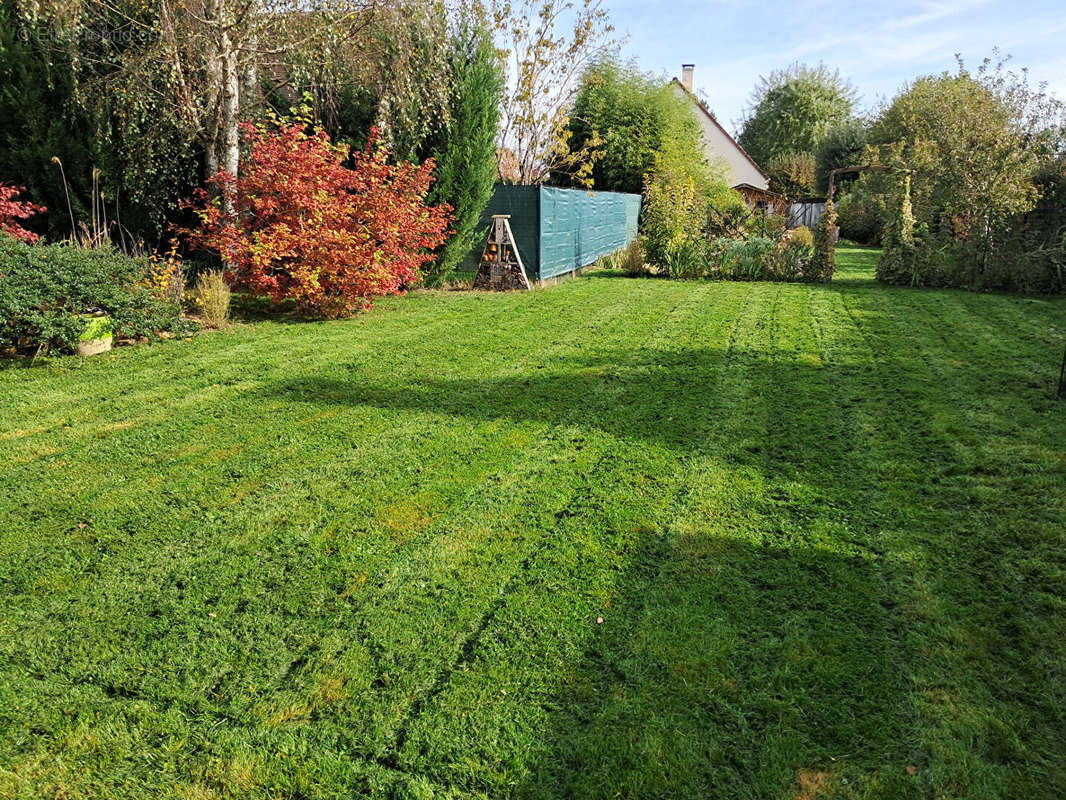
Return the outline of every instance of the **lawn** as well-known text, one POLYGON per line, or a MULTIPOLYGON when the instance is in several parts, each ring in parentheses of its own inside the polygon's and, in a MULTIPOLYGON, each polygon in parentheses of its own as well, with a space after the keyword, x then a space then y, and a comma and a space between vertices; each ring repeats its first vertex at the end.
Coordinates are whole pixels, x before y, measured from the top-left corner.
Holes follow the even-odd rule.
POLYGON ((843 248, 839 277, 829 286, 662 281, 595 274, 531 294, 413 293, 346 322, 240 324, 233 331, 0 372, 0 798, 157 798, 517 797, 522 798, 1063 798, 1066 794, 1066 404, 1051 400, 1066 337, 1066 300, 885 288, 872 281, 876 251, 843 248))

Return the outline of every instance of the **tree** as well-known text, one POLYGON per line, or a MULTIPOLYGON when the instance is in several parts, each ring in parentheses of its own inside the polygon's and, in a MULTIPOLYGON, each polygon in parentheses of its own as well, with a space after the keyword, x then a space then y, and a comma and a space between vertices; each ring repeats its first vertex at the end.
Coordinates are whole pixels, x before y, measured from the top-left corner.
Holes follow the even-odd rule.
POLYGON ((790 151, 813 153, 831 129, 847 121, 851 116, 856 100, 855 89, 836 71, 831 71, 823 65, 813 68, 800 64, 795 64, 786 69, 775 71, 760 80, 751 97, 751 105, 744 122, 738 141, 758 164, 767 165, 776 156, 790 151))
POLYGON ((118 0, 82 0, 68 4, 59 0, 44 0, 28 9, 25 16, 46 29, 49 41, 58 42, 57 51, 66 49, 78 72, 80 97, 111 102, 122 96, 128 104, 155 109, 156 121, 175 125, 187 142, 196 141, 203 147, 205 178, 222 171, 237 174, 240 158, 240 123, 264 107, 263 80, 281 84, 295 82, 306 68, 310 52, 322 64, 337 64, 353 52, 349 45, 368 20, 373 0, 118 0))
POLYGON ((578 79, 588 65, 603 56, 612 45, 612 32, 602 0, 542 0, 519 0, 513 5, 507 0, 493 0, 492 9, 496 28, 507 49, 510 81, 501 106, 501 124, 497 142, 498 170, 501 179, 512 177, 520 183, 540 183, 552 174, 567 175, 576 182, 587 181, 595 151, 594 145, 576 152, 567 147, 567 127, 573 102, 578 90, 578 79), (568 17, 572 17, 572 27, 563 34, 559 29, 568 17), (514 158, 513 168, 504 169, 505 161, 514 158))
MULTIPOLYGON (((831 128, 819 144, 815 153, 816 164, 815 189, 823 193, 828 190, 828 175, 832 170, 861 164, 866 146, 869 140, 869 123, 863 119, 850 119, 831 128)), ((840 176, 838 183, 843 187, 843 181, 855 179, 857 174, 840 176)))
POLYGON ((72 235, 64 187, 51 160, 54 155, 69 167, 73 193, 73 210, 76 215, 82 210, 81 198, 87 198, 84 207, 88 208, 89 176, 93 162, 92 143, 95 121, 74 103, 75 81, 72 65, 65 58, 50 62, 42 44, 19 19, 13 4, 0 2, 0 178, 26 186, 29 194, 57 212, 33 221, 30 228, 57 238, 72 235))
POLYGON ((814 156, 806 152, 785 152, 776 156, 768 162, 767 171, 770 178, 770 189, 791 198, 809 196, 814 190, 816 164, 814 156))
POLYGON ((371 296, 396 293, 419 281, 420 269, 433 258, 433 250, 443 243, 448 221, 448 208, 427 206, 424 201, 432 179, 433 162, 389 164, 391 155, 374 130, 364 150, 352 154, 346 146, 333 144, 323 130, 307 134, 305 124, 283 124, 276 130, 264 130, 244 122, 241 129, 249 152, 240 177, 221 172, 213 179, 223 190, 213 200, 201 189, 196 210, 200 226, 186 232, 193 244, 219 253, 228 265, 229 278, 255 295, 268 296, 276 302, 292 299, 303 312, 330 317, 342 316, 369 305, 371 296))
POLYGON ((146 24, 122 27, 122 14, 104 15, 99 7, 86 2, 9 2, 0 5, 0 175, 28 185, 33 195, 46 202, 53 212, 33 226, 58 239, 72 236, 71 217, 80 222, 91 220, 93 207, 106 200, 111 233, 118 239, 114 224, 117 219, 139 239, 156 239, 166 228, 180 201, 201 180, 201 148, 181 131, 161 92, 149 93, 119 68, 120 61, 140 49, 149 35, 146 24), (58 157, 62 171, 52 159, 58 157))
MULTIPOLYGON (((594 149, 598 152, 589 174, 592 188, 637 193, 643 190, 646 175, 653 170, 656 156, 668 140, 678 141, 678 151, 688 149, 694 159, 702 159, 699 127, 686 99, 681 98, 664 81, 639 71, 634 63, 623 63, 614 57, 608 57, 591 66, 583 75, 568 125, 568 148, 573 155, 594 149)), ((567 175, 555 176, 559 183, 569 183, 567 175)))
POLYGON ((495 143, 504 78, 499 56, 492 41, 490 32, 481 21, 471 15, 461 15, 450 36, 450 116, 440 142, 432 154, 437 164, 437 179, 430 192, 430 203, 450 205, 454 211, 453 235, 440 251, 437 261, 427 276, 427 282, 435 282, 457 266, 483 232, 478 229, 480 218, 492 196, 497 175, 495 143))
POLYGON ((1062 103, 1040 88, 1030 89, 1026 76, 1004 71, 1004 63, 986 59, 975 71, 968 70, 960 60, 957 72, 919 78, 905 87, 881 115, 872 131, 868 158, 910 178, 910 192, 903 192, 886 179, 876 181, 889 210, 884 233, 885 251, 877 277, 888 282, 981 289, 1053 292, 1062 291, 1066 243, 1049 207, 1032 214, 1042 192, 1054 191, 1052 177, 1066 150, 1066 112, 1062 103), (913 241, 907 232, 912 223, 897 224, 913 216, 913 241))
POLYGON ((300 95, 307 91, 318 100, 317 114, 342 138, 355 144, 364 142, 372 126, 378 128, 383 139, 398 158, 414 161, 423 160, 438 149, 449 131, 450 114, 456 98, 453 62, 455 44, 454 29, 470 13, 460 6, 451 19, 443 0, 395 0, 374 3, 373 13, 364 13, 364 24, 354 39, 335 42, 336 53, 327 60, 308 52, 292 91, 300 95))
POLYGON ((912 194, 915 219, 933 230, 944 228, 962 236, 981 234, 1005 216, 1030 209, 1037 198, 1033 179, 1039 160, 1038 131, 1027 130, 1021 118, 1022 108, 1013 108, 1004 95, 966 70, 961 63, 957 73, 920 78, 905 87, 876 122, 871 133, 871 158, 913 170, 912 194))

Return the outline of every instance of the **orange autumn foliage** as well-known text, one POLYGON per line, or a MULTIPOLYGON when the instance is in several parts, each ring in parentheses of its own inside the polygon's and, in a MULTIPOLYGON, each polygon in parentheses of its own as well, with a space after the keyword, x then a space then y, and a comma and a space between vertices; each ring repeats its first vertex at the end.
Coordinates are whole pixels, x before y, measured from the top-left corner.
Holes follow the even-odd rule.
POLYGON ((268 131, 247 123, 241 130, 249 152, 237 177, 221 172, 210 181, 219 191, 214 199, 201 189, 194 205, 200 225, 185 232, 193 245, 217 252, 226 264, 227 276, 237 287, 278 302, 292 299, 302 312, 325 317, 345 316, 370 306, 371 297, 399 293, 418 282, 422 266, 431 261, 447 234, 451 208, 427 206, 425 198, 433 176, 434 162, 392 164, 376 130, 372 130, 365 149, 355 152, 332 142, 324 131, 309 133, 301 125, 289 124, 268 131))

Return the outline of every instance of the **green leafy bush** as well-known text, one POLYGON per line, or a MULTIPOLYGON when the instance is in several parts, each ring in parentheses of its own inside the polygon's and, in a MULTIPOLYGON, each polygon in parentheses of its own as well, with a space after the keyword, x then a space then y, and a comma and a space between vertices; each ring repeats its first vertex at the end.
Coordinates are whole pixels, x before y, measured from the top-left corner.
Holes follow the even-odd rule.
POLYGON ((1058 239, 1046 240, 1023 228, 1016 231, 1000 231, 995 248, 988 248, 984 240, 959 240, 930 234, 924 226, 920 226, 913 243, 886 247, 878 264, 877 278, 884 283, 932 288, 955 287, 978 291, 1004 291, 1037 294, 1056 294, 1066 291, 1066 230, 1060 233, 1058 239))
POLYGON ((762 213, 756 214, 747 204, 739 193, 733 191, 715 199, 710 205, 709 216, 706 231, 709 238, 723 237, 728 238, 744 238, 748 235, 756 235, 765 217, 762 213))
POLYGON ((856 183, 852 191, 842 196, 837 206, 838 222, 841 237, 860 244, 875 245, 880 243, 886 214, 883 197, 868 190, 862 181, 856 183))
POLYGON ((835 271, 835 252, 837 215, 832 199, 828 197, 826 207, 816 226, 813 237, 813 253, 804 279, 811 282, 826 282, 830 281, 835 271))
POLYGON ((813 245, 814 243, 813 234, 807 226, 802 226, 788 231, 787 235, 789 244, 798 249, 804 249, 813 254, 813 245))
POLYGON ((130 258, 114 251, 86 249, 65 245, 29 245, 0 235, 0 348, 18 351, 46 350, 53 347, 72 350, 90 322, 87 315, 102 311, 110 319, 116 336, 128 338, 152 337, 163 331, 178 333, 188 331, 188 323, 181 317, 180 303, 157 296, 145 282, 151 268, 148 259, 130 258))
POLYGON ((954 220, 949 219, 935 227, 919 222, 908 242, 897 233, 901 213, 909 212, 909 208, 899 210, 886 229, 884 249, 877 276, 882 282, 929 287, 957 287, 979 291, 995 290, 1047 294, 1066 292, 1066 177, 1061 160, 1052 160, 1043 166, 1036 179, 1041 196, 1034 209, 1002 219, 989 228, 985 236, 956 238, 954 220))
POLYGON ((960 65, 958 73, 919 78, 907 86, 883 112, 871 132, 872 147, 867 152, 868 162, 908 169, 913 178, 912 199, 915 221, 934 227, 935 219, 945 213, 955 220, 961 235, 980 236, 1000 219, 1033 208, 1037 193, 1032 180, 1044 146, 1041 127, 1050 120, 1029 131, 1021 118, 1026 113, 1016 98, 991 83, 988 75, 979 70, 975 75, 960 65))
POLYGON ((718 238, 711 241, 708 250, 708 275, 719 279, 746 281, 764 280, 777 281, 803 281, 810 280, 811 247, 801 234, 798 239, 787 237, 776 241, 766 237, 753 237, 748 239, 718 238))
MULTIPOLYGON (((70 216, 87 225, 98 212, 93 204, 94 182, 106 198, 106 217, 118 220, 138 238, 157 240, 179 212, 180 200, 196 187, 201 149, 198 142, 184 136, 184 121, 162 94, 168 79, 152 69, 124 78, 114 71, 119 54, 131 41, 118 48, 109 34, 121 28, 81 27, 99 6, 80 5, 84 15, 64 16, 61 24, 55 14, 32 12, 26 3, 0 3, 0 150, 0 175, 18 180, 49 211, 33 221, 31 229, 56 240, 74 235, 70 216), (62 161, 62 172, 52 157, 62 161), (79 34, 92 30, 92 38, 79 34)), ((147 17, 137 17, 147 30, 154 25, 147 17)))

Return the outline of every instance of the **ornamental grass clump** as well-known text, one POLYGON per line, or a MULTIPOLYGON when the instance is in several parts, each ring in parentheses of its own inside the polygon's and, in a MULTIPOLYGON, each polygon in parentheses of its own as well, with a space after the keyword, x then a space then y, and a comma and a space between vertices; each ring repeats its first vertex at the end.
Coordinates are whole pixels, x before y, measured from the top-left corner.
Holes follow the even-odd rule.
POLYGON ((615 256, 614 265, 631 276, 639 276, 646 273, 645 253, 643 242, 638 236, 615 256))
POLYGON ((203 323, 206 327, 218 329, 226 326, 229 321, 231 298, 231 290, 226 280, 224 270, 210 270, 198 274, 192 294, 192 303, 203 323))

